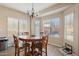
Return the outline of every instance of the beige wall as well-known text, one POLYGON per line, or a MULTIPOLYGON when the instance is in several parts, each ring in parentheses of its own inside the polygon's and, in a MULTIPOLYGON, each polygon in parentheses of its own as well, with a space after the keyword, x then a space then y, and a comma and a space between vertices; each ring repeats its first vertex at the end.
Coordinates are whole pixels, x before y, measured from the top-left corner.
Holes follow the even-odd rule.
MULTIPOLYGON (((27 16, 26 14, 12 9, 1 6, 0 7, 0 36, 8 36, 8 26, 7 22, 8 18, 8 17, 12 17, 18 19, 24 19, 29 20, 28 14, 27 16)), ((12 42, 13 44, 13 39, 9 37, 8 37, 9 39, 9 46, 10 46, 12 42)), ((28 21, 29 26, 28 24, 28 30, 30 33, 30 23, 28 21)))
POLYGON ((34 24, 35 18, 32 19, 31 17, 31 34, 34 34, 34 24))
POLYGON ((7 22, 6 17, 0 15, 0 36, 7 36, 7 22))

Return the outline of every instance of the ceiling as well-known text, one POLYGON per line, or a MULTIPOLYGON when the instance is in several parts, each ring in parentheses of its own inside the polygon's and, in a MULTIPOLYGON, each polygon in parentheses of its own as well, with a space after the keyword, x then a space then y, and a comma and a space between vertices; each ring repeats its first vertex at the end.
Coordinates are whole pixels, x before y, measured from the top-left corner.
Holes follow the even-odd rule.
MULTIPOLYGON (((30 10, 31 12, 32 7, 32 3, 0 3, 0 5, 10 8, 17 10, 22 12, 27 13, 27 10, 30 10)), ((49 7, 50 6, 55 4, 56 3, 51 4, 53 3, 33 3, 35 12, 38 12, 44 9, 49 7)))
POLYGON ((64 6, 66 5, 70 5, 68 4, 62 4, 52 3, 0 3, 1 6, 7 7, 21 12, 26 13, 28 12, 26 11, 31 11, 32 9, 32 4, 33 4, 34 9, 37 14, 38 12, 38 16, 36 17, 39 17, 51 14, 62 11, 63 10, 67 8, 67 7, 64 6))

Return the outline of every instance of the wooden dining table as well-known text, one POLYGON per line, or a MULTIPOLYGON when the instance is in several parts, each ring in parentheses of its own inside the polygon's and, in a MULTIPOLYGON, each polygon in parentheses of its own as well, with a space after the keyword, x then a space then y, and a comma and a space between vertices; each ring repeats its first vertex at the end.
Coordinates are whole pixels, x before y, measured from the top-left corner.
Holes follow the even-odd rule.
MULTIPOLYGON (((27 43, 27 42, 31 42, 32 44, 32 55, 34 55, 34 42, 38 41, 39 43, 42 39, 41 36, 35 36, 33 37, 29 36, 19 36, 19 40, 20 40, 27 43)), ((24 54, 27 55, 27 53, 24 54)), ((26 52, 26 51, 25 50, 25 52, 26 52)))

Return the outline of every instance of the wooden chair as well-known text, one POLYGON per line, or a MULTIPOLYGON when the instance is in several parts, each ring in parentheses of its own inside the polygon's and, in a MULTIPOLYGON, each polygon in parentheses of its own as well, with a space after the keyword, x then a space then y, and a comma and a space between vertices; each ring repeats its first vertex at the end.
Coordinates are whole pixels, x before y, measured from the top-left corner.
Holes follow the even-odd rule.
POLYGON ((44 52, 47 57, 47 48, 48 40, 48 36, 43 36, 42 39, 42 52, 44 52))
POLYGON ((35 50, 35 55, 39 56, 37 55, 39 55, 43 56, 42 55, 44 52, 47 57, 47 48, 48 40, 48 36, 43 36, 41 41, 39 43, 35 43, 34 46, 35 49, 38 49, 38 51, 35 50))
POLYGON ((19 53, 25 51, 24 48, 27 49, 25 48, 31 46, 28 44, 26 45, 25 43, 22 48, 21 46, 20 48, 19 43, 19 39, 14 35, 13 35, 15 47, 15 56, 19 56, 21 54, 19 53))
POLYGON ((29 35, 29 32, 24 32, 21 34, 25 35, 29 35))
POLYGON ((30 35, 31 37, 35 37, 37 35, 30 35))
POLYGON ((43 34, 46 34, 44 32, 40 32, 41 37, 43 34))

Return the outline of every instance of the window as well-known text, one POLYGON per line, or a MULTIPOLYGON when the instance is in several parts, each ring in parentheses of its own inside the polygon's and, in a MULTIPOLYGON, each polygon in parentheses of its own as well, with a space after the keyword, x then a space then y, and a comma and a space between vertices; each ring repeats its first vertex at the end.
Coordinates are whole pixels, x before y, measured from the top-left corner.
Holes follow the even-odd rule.
POLYGON ((74 14, 72 13, 68 14, 65 16, 65 24, 64 35, 65 39, 72 41, 73 41, 73 18, 74 14))
POLYGON ((13 35, 14 34, 18 34, 18 19, 9 17, 8 20, 8 33, 13 35))
POLYGON ((28 25, 27 20, 23 19, 19 19, 19 33, 26 32, 28 32, 28 25))
MULTIPOLYGON (((9 44, 11 47, 14 41, 13 40, 13 34, 17 36, 19 32, 20 35, 20 31, 22 35, 22 32, 27 32, 28 30, 28 26, 29 22, 26 21, 28 20, 23 19, 19 19, 11 17, 8 17, 8 24, 7 22, 8 26, 8 36, 9 40, 9 44)), ((21 42, 20 41, 20 43, 21 43, 21 42)))
POLYGON ((8 24, 7 22, 8 28, 8 37, 9 41, 8 42, 8 46, 12 46, 14 43, 13 38, 13 34, 18 35, 18 19, 10 17, 8 17, 8 22, 7 20, 8 24))
POLYGON ((40 20, 35 20, 35 25, 34 23, 35 27, 35 35, 40 35, 40 20))
POLYGON ((43 24, 44 30, 45 33, 50 34, 50 20, 44 20, 43 24))
POLYGON ((44 20, 43 25, 44 29, 44 33, 45 32, 50 35, 54 37, 59 38, 59 34, 60 36, 59 31, 60 23, 60 19, 58 17, 54 17, 54 18, 48 20, 44 20))
POLYGON ((58 38, 60 34, 59 35, 59 30, 58 30, 60 26, 60 19, 57 17, 56 17, 52 19, 51 22, 51 29, 50 27, 51 31, 50 33, 53 37, 57 37, 58 38))

